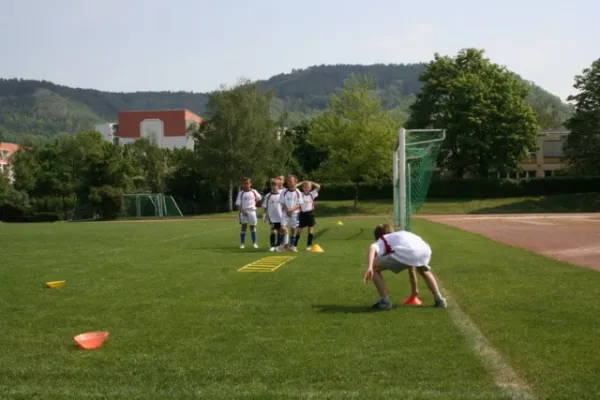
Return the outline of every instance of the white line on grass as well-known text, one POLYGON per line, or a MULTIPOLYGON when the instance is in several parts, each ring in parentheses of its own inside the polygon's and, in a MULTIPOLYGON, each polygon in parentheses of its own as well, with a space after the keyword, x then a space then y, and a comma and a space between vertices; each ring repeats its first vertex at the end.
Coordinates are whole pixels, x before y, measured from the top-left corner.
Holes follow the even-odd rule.
MULTIPOLYGON (((451 316, 453 321, 463 334, 474 351, 482 361, 484 365, 491 373, 495 383, 498 387, 512 399, 536 399, 535 395, 526 382, 522 380, 508 362, 506 362, 498 351, 491 346, 479 328, 459 306, 453 299, 447 309, 451 316)), ((446 297, 451 298, 447 291, 444 290, 446 297)))
MULTIPOLYGON (((154 242, 156 244, 166 243, 178 240, 186 239, 192 237, 199 236, 205 233, 203 230, 202 232, 192 233, 177 236, 164 239, 154 242)), ((96 255, 102 255, 113 254, 118 253, 122 251, 134 248, 137 244, 137 243, 129 245, 120 247, 116 247, 100 251, 96 255)), ((212 235, 215 233, 221 232, 232 228, 229 227, 223 227, 219 229, 213 229, 208 232, 212 235)))

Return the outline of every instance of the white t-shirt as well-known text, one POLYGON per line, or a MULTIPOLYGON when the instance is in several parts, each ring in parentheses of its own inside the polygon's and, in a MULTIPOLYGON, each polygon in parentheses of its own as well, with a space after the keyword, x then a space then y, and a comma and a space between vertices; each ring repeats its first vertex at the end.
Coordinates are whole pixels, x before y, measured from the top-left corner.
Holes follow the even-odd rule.
POLYGON ((371 245, 377 249, 377 258, 389 256, 407 265, 418 267, 429 264, 431 256, 431 247, 419 236, 407 231, 398 231, 385 235, 371 245))
POLYGON ((265 195, 263 200, 262 207, 265 208, 266 212, 271 223, 280 223, 282 214, 282 206, 280 202, 280 193, 269 193, 265 195))
POLYGON ((249 191, 243 191, 243 190, 239 192, 235 203, 241 210, 248 211, 254 211, 257 209, 256 204, 263 198, 254 188, 249 191))
POLYGON ((312 190, 311 192, 307 193, 302 192, 301 196, 303 201, 301 205, 301 211, 306 212, 314 210, 314 199, 318 197, 318 191, 316 190, 312 190))
POLYGON ((292 191, 288 189, 283 189, 280 193, 280 204, 290 209, 291 209, 299 205, 301 206, 303 203, 303 198, 302 194, 299 189, 292 191))

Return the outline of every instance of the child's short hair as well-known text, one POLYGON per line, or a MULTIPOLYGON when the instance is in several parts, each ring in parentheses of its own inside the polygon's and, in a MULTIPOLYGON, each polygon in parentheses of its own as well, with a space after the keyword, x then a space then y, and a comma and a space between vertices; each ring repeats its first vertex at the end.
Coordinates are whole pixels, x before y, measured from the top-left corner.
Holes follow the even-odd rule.
POLYGON ((280 184, 279 183, 279 180, 276 178, 274 178, 270 180, 270 184, 271 186, 276 185, 280 184))
POLYGON ((394 228, 389 224, 380 224, 378 225, 377 225, 374 231, 375 240, 379 240, 382 236, 386 234, 392 233, 394 232, 394 228))
POLYGON ((252 179, 247 177, 243 177, 245 178, 242 178, 241 182, 247 182, 252 183, 252 179))

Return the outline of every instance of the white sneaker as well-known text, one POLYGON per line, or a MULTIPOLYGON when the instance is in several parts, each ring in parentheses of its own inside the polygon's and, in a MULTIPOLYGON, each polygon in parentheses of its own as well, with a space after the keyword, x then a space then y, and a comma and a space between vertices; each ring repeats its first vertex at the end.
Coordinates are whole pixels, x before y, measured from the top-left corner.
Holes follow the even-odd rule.
POLYGON ((298 251, 297 247, 291 247, 291 251, 294 252, 298 252, 298 251))
POLYGON ((312 247, 313 246, 308 246, 306 250, 309 251, 311 251, 312 247))
POLYGON ((269 250, 269 252, 275 252, 276 251, 275 247, 270 247, 269 250))
POLYGON ((240 249, 245 249, 245 245, 243 243, 241 246, 240 244, 240 249))
POLYGON ((253 248, 258 249, 259 247, 257 243, 254 243, 253 246, 253 248))
POLYGON ((282 252, 282 249, 279 247, 275 247, 274 250, 276 252, 282 252))

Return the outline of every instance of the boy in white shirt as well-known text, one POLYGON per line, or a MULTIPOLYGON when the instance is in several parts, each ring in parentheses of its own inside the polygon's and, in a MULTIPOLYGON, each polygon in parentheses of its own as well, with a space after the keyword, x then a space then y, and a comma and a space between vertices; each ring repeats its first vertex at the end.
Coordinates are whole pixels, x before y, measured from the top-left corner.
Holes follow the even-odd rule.
POLYGON ((281 233, 281 229, 282 207, 280 201, 279 184, 277 179, 272 179, 270 187, 271 189, 270 193, 266 194, 264 197, 262 205, 265 211, 266 220, 270 225, 271 229, 270 242, 270 247, 269 252, 278 251, 280 245, 283 241, 283 236, 281 233))
POLYGON ((289 235, 290 239, 290 247, 292 251, 297 252, 296 244, 294 241, 294 237, 295 231, 299 224, 299 212, 303 201, 300 190, 297 187, 297 177, 291 174, 288 179, 288 186, 280 192, 280 202, 283 209, 281 225, 282 233, 285 235, 288 231, 288 226, 290 229, 289 235))
POLYGON ((313 229, 316 224, 315 218, 313 213, 314 209, 315 200, 318 196, 321 186, 317 183, 309 181, 304 181, 297 184, 302 188, 302 202, 299 217, 299 226, 297 230, 294 242, 298 245, 303 228, 307 228, 308 232, 307 243, 307 251, 311 250, 314 237, 313 229))
POLYGON ((258 248, 256 227, 257 221, 256 208, 257 210, 257 204, 262 198, 260 194, 252 187, 252 180, 249 178, 244 178, 241 185, 242 189, 238 194, 235 204, 240 211, 239 216, 239 221, 241 225, 240 239, 241 243, 240 248, 244 250, 246 239, 246 231, 248 226, 250 226, 251 235, 254 248, 258 248))
MULTIPOLYGON (((285 182, 285 177, 284 175, 280 175, 274 178, 277 181, 278 185, 279 193, 281 194, 285 188, 284 186, 285 182)), ((280 245, 286 247, 288 246, 289 242, 289 235, 286 229, 283 235, 283 242, 280 241, 280 245)))
POLYGON ((392 303, 389 298, 387 288, 380 272, 387 270, 398 273, 408 268, 409 277, 412 291, 411 297, 418 297, 416 270, 423 277, 435 300, 435 307, 446 308, 447 304, 446 299, 440 294, 436 279, 432 273, 429 264, 431 256, 431 248, 422 238, 410 232, 404 231, 395 232, 389 223, 376 226, 374 233, 376 242, 370 245, 368 253, 368 267, 364 277, 364 283, 373 280, 381 299, 371 308, 382 310, 388 310, 392 308, 392 303))

